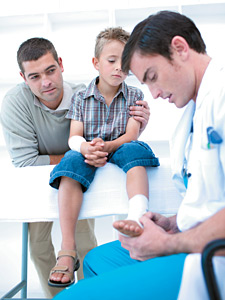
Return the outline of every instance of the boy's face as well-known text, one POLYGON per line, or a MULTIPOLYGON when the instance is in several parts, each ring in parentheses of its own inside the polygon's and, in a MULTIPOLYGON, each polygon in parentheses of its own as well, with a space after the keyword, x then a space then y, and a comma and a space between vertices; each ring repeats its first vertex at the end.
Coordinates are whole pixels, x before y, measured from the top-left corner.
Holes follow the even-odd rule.
POLYGON ((52 53, 47 53, 41 57, 37 60, 27 61, 23 62, 24 74, 20 73, 26 83, 34 94, 43 104, 52 109, 56 109, 61 102, 63 95, 63 79, 62 77, 63 67, 61 58, 59 58, 59 62, 55 61, 54 57, 53 57, 52 53))
POLYGON ((121 63, 122 53, 125 45, 121 42, 116 40, 112 40, 105 44, 101 53, 99 59, 95 58, 93 60, 94 67, 99 71, 99 77, 100 79, 99 84, 104 84, 108 86, 115 87, 117 87, 125 80, 126 76, 121 70, 121 63))
POLYGON ((142 83, 147 85, 152 95, 155 99, 159 97, 166 99, 171 103, 173 103, 179 108, 183 107, 192 99, 194 99, 195 93, 195 76, 193 70, 188 63, 183 62, 179 55, 174 53, 172 62, 166 58, 160 55, 142 55, 138 52, 135 52, 132 57, 131 61, 130 68, 132 72, 138 79, 142 83))

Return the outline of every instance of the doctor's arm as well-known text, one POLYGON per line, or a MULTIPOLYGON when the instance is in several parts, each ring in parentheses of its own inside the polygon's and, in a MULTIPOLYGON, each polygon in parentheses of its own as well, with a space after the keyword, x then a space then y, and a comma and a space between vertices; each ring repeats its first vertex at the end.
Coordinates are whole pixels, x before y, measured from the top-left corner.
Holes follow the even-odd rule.
POLYGON ((224 208, 206 220, 195 227, 183 232, 180 232, 172 234, 168 233, 164 228, 158 225, 149 217, 148 213, 140 218, 140 222, 144 225, 144 231, 139 237, 129 238, 120 235, 119 238, 123 247, 129 251, 132 258, 142 261, 155 257, 181 253, 200 253, 207 243, 215 239, 225 238, 225 208, 224 208))

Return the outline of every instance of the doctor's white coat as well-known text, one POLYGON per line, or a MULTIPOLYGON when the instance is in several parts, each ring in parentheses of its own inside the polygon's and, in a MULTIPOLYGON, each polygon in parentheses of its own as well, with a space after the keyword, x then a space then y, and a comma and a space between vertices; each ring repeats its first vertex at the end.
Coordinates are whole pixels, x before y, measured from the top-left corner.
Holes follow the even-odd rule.
MULTIPOLYGON (((192 101, 188 104, 171 140, 171 163, 174 182, 183 197, 181 205, 178 211, 177 218, 178 227, 182 231, 186 230, 205 220, 217 212, 225 207, 225 67, 212 59, 205 73, 197 96, 196 103, 192 101), (212 127, 219 135, 224 140, 219 144, 209 144, 207 132, 207 127, 212 127), (183 178, 184 170, 189 174, 188 184, 188 188, 185 187, 183 178), (190 132, 193 125, 193 133, 190 132)), ((191 254, 186 257, 180 291, 178 300, 190 300, 209 299, 202 273, 200 261, 202 255, 198 254, 191 254)), ((225 286, 224 282, 225 274, 225 257, 214 257, 215 270, 220 290, 223 299, 225 299, 225 286)))

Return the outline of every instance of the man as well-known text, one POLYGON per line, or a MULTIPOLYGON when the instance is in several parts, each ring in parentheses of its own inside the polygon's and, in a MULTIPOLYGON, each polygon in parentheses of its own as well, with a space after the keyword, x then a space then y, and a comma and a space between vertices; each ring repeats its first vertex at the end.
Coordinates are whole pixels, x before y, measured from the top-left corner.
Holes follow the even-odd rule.
MULTIPOLYGON (((147 84, 154 98, 160 97, 168 100, 179 108, 187 107, 174 135, 171 150, 173 177, 177 186, 184 197, 176 216, 167 218, 156 213, 148 212, 140 218, 143 228, 143 233, 137 237, 130 238, 120 235, 118 241, 100 246, 89 252, 85 259, 84 268, 85 280, 58 295, 57 299, 69 299, 82 295, 84 299, 98 299, 98 291, 101 290, 101 295, 107 294, 107 299, 173 299, 177 299, 183 274, 186 281, 182 283, 182 288, 180 292, 180 299, 207 299, 207 293, 202 274, 200 260, 202 250, 209 241, 220 238, 225 238, 225 126, 225 67, 207 55, 205 45, 200 33, 193 22, 182 14, 167 11, 163 11, 150 16, 135 27, 124 49, 122 60, 122 68, 125 73, 131 70, 141 83, 147 84), (187 279, 186 271, 191 261, 190 275, 194 280, 187 279), (184 262, 185 268, 183 273, 184 262)), ((223 297, 225 297, 225 290, 223 282, 225 273, 225 257, 215 257, 220 269, 218 280, 223 297)), ((122 221, 116 221, 113 227, 122 228, 126 226, 122 221)), ((135 230, 126 227, 126 230, 135 230)))
MULTIPOLYGON (((17 167, 49 165, 57 164, 69 149, 68 143, 70 120, 64 118, 68 111, 73 93, 79 89, 84 87, 84 85, 74 85, 63 81, 62 72, 64 71, 62 61, 51 42, 42 38, 32 38, 21 44, 17 53, 17 59, 20 70, 20 74, 23 78, 25 82, 18 85, 7 93, 3 101, 1 111, 1 120, 7 148, 11 157, 13 164, 17 167)), ((60 289, 52 288, 48 286, 48 280, 49 272, 56 262, 51 236, 52 222, 29 223, 29 237, 31 257, 37 270, 43 290, 48 298, 52 298, 60 289)), ((86 253, 96 246, 96 239, 94 233, 94 220, 83 220, 78 222, 76 236, 79 244, 78 251, 82 266, 82 262, 86 253)), ((149 115, 149 109, 146 101, 141 101, 142 106, 130 112, 135 114, 137 119, 141 122, 143 131, 148 121, 149 115)), ((100 163, 103 158, 92 155, 89 159, 90 164, 100 163)), ((83 278, 82 267, 78 273, 78 279, 83 278)))

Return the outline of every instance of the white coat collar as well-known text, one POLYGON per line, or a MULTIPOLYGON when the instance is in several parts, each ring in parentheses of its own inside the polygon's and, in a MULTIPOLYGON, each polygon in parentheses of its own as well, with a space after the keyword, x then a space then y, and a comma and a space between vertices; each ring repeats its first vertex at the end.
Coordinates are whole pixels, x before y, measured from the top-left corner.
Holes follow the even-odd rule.
POLYGON ((185 156, 184 158, 185 153, 185 149, 192 125, 192 122, 195 110, 195 103, 194 101, 190 101, 187 105, 183 114, 171 138, 170 142, 171 164, 172 174, 172 178, 174 181, 175 185, 178 189, 182 196, 184 196, 186 189, 183 178, 183 171, 185 156))

